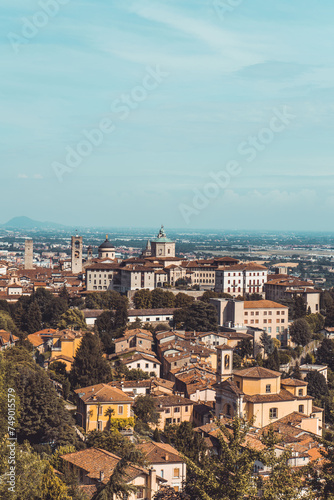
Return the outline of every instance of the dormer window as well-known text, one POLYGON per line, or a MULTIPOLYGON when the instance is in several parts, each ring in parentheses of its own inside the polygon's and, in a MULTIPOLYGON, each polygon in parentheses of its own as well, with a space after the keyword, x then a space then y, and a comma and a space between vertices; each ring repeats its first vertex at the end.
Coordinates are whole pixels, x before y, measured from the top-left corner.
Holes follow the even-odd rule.
POLYGON ((298 396, 303 396, 303 389, 299 389, 298 392, 298 396))

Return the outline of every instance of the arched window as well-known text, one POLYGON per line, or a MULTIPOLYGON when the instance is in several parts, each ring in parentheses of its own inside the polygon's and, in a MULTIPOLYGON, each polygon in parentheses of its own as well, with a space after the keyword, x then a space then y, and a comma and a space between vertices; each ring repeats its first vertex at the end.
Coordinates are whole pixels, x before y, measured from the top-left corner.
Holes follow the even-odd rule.
POLYGON ((225 355, 224 362, 225 369, 229 369, 230 365, 230 357, 229 355, 225 355))

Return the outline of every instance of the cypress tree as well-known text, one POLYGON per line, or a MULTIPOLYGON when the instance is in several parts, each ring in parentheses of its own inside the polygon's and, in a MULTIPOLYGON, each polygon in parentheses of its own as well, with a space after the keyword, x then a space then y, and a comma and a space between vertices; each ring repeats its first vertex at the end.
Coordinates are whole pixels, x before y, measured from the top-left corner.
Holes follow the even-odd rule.
POLYGON ((103 356, 101 342, 98 335, 94 335, 90 332, 86 332, 74 358, 74 360, 70 374, 71 383, 73 387, 86 387, 88 386, 107 382, 111 380, 111 369, 109 363, 103 356))

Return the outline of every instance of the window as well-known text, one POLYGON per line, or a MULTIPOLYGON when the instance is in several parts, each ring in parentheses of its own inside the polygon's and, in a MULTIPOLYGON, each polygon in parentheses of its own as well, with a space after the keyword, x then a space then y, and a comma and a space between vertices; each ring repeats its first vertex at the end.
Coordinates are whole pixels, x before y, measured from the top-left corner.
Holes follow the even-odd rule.
POLYGON ((160 477, 162 477, 163 479, 164 475, 164 471, 162 468, 160 472, 160 477))
POLYGON ((272 330, 271 327, 268 327, 268 333, 271 333, 272 330))
POLYGON ((137 495, 136 498, 139 499, 144 499, 144 488, 142 487, 138 487, 137 491, 137 495))
POLYGON ((166 408, 165 411, 165 413, 168 413, 166 414, 170 413, 170 408, 166 408))
POLYGON ((179 407, 175 407, 174 411, 175 413, 180 412, 180 408, 179 407))
POLYGON ((157 366, 157 364, 155 362, 153 365, 153 368, 156 368, 157 366))
POLYGON ((102 431, 102 421, 99 421, 97 422, 98 426, 97 424, 97 429, 100 431, 102 431))
POLYGON ((266 387, 266 393, 271 393, 271 384, 267 384, 266 387))
POLYGON ((299 411, 298 409, 299 413, 304 413, 304 405, 299 405, 299 411))
POLYGON ((147 368, 149 368, 149 364, 147 362, 145 365, 145 368, 149 369, 147 368))
POLYGON ((137 363, 137 368, 140 368, 140 363, 137 363))
POLYGON ((245 316, 249 315, 248 314, 247 310, 245 313, 245 316))
POLYGON ((103 408, 102 407, 98 407, 98 415, 102 415, 103 413, 103 408))
POLYGON ((180 476, 180 469, 178 468, 174 468, 173 473, 173 477, 175 478, 179 478, 180 476))
POLYGON ((298 392, 298 396, 303 396, 303 389, 299 389, 298 392))
POLYGON ((270 408, 269 413, 269 418, 272 419, 277 418, 278 413, 278 409, 276 408, 270 408))
POLYGON ((185 412, 188 412, 188 406, 185 407, 185 412))
POLYGON ((172 423, 172 419, 170 418, 166 418, 166 424, 171 424, 172 423))
POLYGON ((121 405, 119 406, 118 407, 118 414, 121 415, 123 414, 123 406, 121 405))

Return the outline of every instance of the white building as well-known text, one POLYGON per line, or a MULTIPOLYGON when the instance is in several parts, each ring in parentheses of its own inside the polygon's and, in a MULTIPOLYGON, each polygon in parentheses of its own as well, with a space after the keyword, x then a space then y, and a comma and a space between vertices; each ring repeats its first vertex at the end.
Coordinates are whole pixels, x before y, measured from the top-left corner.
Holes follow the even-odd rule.
POLYGON ((169 445, 164 443, 148 442, 139 445, 139 448, 155 470, 157 475, 167 481, 167 485, 172 487, 176 491, 181 491, 186 478, 186 464, 176 449, 169 445))

